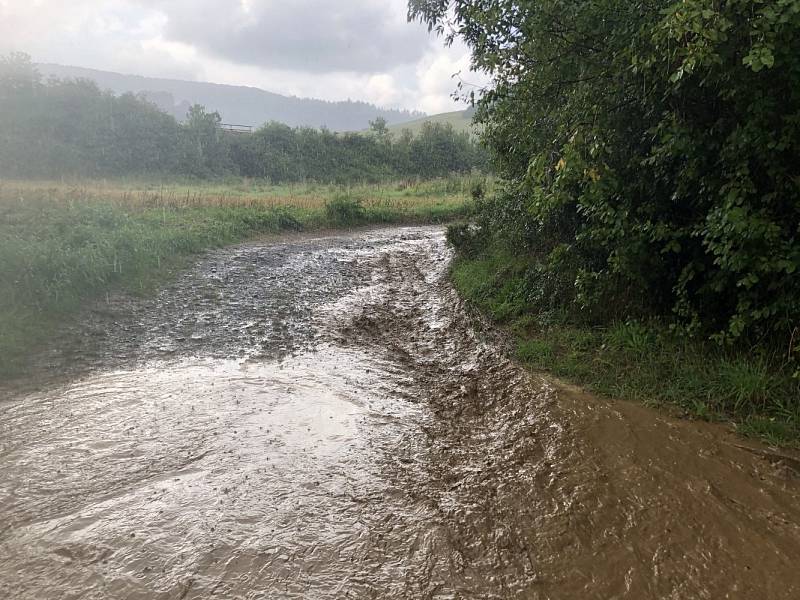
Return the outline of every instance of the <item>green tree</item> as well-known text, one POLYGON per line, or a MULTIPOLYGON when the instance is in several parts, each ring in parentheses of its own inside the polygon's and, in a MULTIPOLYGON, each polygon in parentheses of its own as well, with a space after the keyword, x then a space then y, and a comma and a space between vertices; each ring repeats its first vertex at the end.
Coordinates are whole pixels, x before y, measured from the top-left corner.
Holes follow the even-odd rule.
POLYGON ((181 129, 182 135, 182 169, 186 172, 196 176, 222 174, 232 168, 227 138, 220 128, 221 118, 218 112, 208 112, 205 107, 195 104, 189 109, 185 123, 181 129))
POLYGON ((494 87, 480 99, 477 118, 508 185, 485 218, 486 227, 518 248, 521 243, 546 271, 561 273, 558 301, 595 320, 634 315, 677 315, 690 329, 733 339, 746 335, 787 339, 800 321, 800 192, 797 157, 800 150, 800 0, 659 0, 654 2, 554 0, 521 3, 513 0, 411 0, 409 17, 421 19, 450 38, 461 36, 472 49, 473 66, 490 73, 494 87))
POLYGON ((390 132, 388 128, 386 119, 380 116, 375 119, 369 122, 370 127, 370 131, 376 135, 380 138, 384 138, 390 135, 390 132))

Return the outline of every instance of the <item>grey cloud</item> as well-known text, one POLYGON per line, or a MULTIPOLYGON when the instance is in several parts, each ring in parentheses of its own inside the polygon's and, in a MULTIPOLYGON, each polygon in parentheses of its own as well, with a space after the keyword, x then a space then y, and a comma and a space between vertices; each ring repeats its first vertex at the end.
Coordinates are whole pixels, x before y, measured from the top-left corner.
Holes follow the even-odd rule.
POLYGON ((368 73, 383 72, 418 61, 431 46, 431 39, 422 26, 406 23, 404 16, 405 0, 252 0, 227 4, 225 8, 212 0, 179 0, 159 5, 169 20, 165 32, 167 38, 192 45, 208 53, 232 62, 266 68, 317 73, 339 71, 368 73))

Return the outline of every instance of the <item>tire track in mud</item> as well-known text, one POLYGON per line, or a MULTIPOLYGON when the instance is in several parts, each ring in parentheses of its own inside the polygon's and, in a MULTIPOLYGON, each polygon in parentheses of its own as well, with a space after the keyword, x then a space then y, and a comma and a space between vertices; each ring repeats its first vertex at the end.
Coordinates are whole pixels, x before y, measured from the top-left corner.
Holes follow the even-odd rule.
POLYGON ((636 405, 598 400, 568 386, 527 373, 507 357, 502 342, 461 304, 446 280, 449 257, 440 229, 408 228, 248 245, 214 252, 151 301, 123 300, 92 313, 81 327, 67 334, 46 361, 59 372, 74 373, 66 383, 49 382, 34 392, 13 392, 0 412, 0 595, 23 598, 654 598, 796 598, 800 593, 800 486, 790 466, 758 448, 754 454, 719 427, 672 420, 636 405))

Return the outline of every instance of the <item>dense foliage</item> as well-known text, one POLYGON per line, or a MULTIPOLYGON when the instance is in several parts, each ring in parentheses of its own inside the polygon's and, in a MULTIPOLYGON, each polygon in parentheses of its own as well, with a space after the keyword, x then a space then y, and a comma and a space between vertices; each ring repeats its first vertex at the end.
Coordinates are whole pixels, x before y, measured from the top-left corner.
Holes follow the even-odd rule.
POLYGON ((452 126, 426 122, 419 134, 413 137, 407 130, 397 137, 388 132, 383 121, 374 122, 370 135, 354 133, 337 134, 324 129, 296 128, 273 122, 262 127, 251 136, 238 136, 232 140, 231 152, 239 174, 251 177, 263 177, 275 182, 310 180, 327 182, 378 181, 400 177, 429 179, 453 173, 463 173, 486 167, 486 151, 471 140, 469 134, 456 132, 452 126))
POLYGON ((474 66, 493 75, 493 87, 479 101, 478 119, 507 182, 505 193, 486 205, 481 223, 483 235, 527 251, 532 260, 525 289, 520 290, 536 308, 564 309, 597 323, 622 318, 672 315, 690 331, 725 339, 773 340, 782 348, 795 341, 800 323, 800 63, 800 0, 601 0, 590 2, 579 0, 411 0, 410 14, 451 37, 462 37, 472 49, 474 66))
POLYGON ((371 134, 347 133, 341 134, 309 128, 293 128, 277 123, 266 124, 252 135, 232 133, 221 128, 219 115, 197 105, 190 108, 186 120, 180 123, 141 96, 103 92, 92 81, 50 79, 44 82, 26 55, 14 54, 0 58, 0 176, 20 178, 49 178, 63 176, 176 175, 202 178, 229 175, 265 178, 275 183, 304 181, 333 182, 377 181, 393 178, 429 178, 467 172, 486 166, 486 154, 467 134, 455 132, 450 126, 427 124, 418 135, 389 133, 382 118, 376 120, 371 134))

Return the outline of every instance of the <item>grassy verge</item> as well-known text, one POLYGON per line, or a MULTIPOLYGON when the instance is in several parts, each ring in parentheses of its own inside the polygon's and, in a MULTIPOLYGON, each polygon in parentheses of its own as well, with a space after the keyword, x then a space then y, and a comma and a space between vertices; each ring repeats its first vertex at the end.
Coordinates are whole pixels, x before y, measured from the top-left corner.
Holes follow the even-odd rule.
POLYGON ((452 279, 462 296, 514 335, 518 359, 532 369, 546 371, 605 396, 637 401, 678 410, 683 415, 704 420, 733 422, 740 433, 779 446, 800 446, 800 384, 780 357, 740 348, 728 348, 678 335, 662 324, 630 322, 599 328, 569 324, 557 314, 531 314, 527 297, 531 292, 526 277, 528 265, 523 257, 489 253, 473 258, 459 257, 453 266, 452 279))
POLYGON ((183 188, 174 183, 166 185, 123 182, 3 182, 0 186, 0 378, 23 374, 29 356, 46 342, 59 322, 73 317, 85 302, 116 288, 142 293, 151 289, 191 255, 262 234, 389 223, 438 223, 465 216, 470 210, 467 191, 470 181, 444 180, 436 182, 410 183, 351 188, 325 186, 271 187, 255 181, 226 186, 218 184, 183 188))

